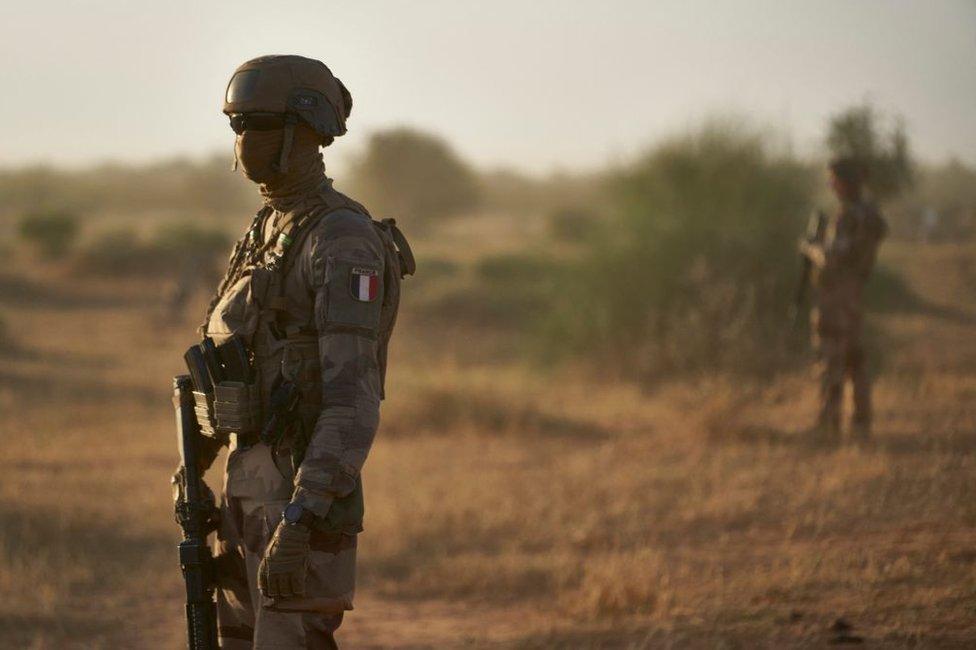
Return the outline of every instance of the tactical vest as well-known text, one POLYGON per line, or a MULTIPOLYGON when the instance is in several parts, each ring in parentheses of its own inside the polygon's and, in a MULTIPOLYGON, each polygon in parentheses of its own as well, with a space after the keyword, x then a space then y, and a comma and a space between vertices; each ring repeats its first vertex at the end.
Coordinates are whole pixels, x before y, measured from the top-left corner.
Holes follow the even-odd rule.
MULTIPOLYGON (((201 330, 206 333, 216 309, 221 308, 221 322, 228 327, 223 310, 241 300, 248 315, 235 325, 247 321, 241 332, 229 327, 254 355, 255 379, 242 390, 248 404, 239 409, 251 415, 245 418, 235 411, 230 413, 231 422, 259 422, 260 439, 270 445, 275 464, 286 478, 291 478, 278 462, 282 455, 290 457, 292 477, 302 461, 322 405, 321 375, 314 298, 307 299, 303 291, 298 305, 289 304, 289 277, 309 237, 329 214, 345 208, 369 220, 380 241, 384 260, 383 295, 377 333, 377 357, 381 386, 385 386, 388 347, 397 316, 402 278, 415 272, 415 262, 408 243, 392 219, 374 221, 362 206, 332 189, 330 185, 325 185, 299 209, 284 214, 280 223, 270 223, 274 210, 267 207, 258 212, 246 234, 235 245, 227 270, 209 306, 201 330), (285 379, 297 388, 298 402, 278 434, 268 438, 266 434, 278 430, 274 416, 278 381, 285 379), (291 368, 290 376, 285 377, 285 367, 291 368)), ((335 500, 325 521, 317 525, 319 532, 353 534, 362 530, 363 498, 361 478, 357 478, 353 493, 335 500)), ((256 443, 257 429, 246 432, 231 426, 239 449, 256 443)))
POLYGON ((364 207, 330 188, 311 197, 309 209, 296 219, 289 219, 275 225, 269 235, 264 234, 274 210, 268 206, 258 212, 246 234, 236 243, 225 275, 208 307, 206 316, 200 330, 205 333, 214 310, 227 291, 243 278, 257 271, 267 273, 261 296, 254 296, 264 313, 271 312, 270 327, 274 338, 279 340, 316 336, 314 315, 311 309, 307 323, 289 323, 285 280, 293 268, 308 237, 320 221, 332 212, 345 209, 358 213, 369 219, 382 244, 384 257, 383 299, 377 339, 380 376, 384 388, 389 343, 396 321, 399 303, 401 279, 415 272, 415 261, 408 242, 393 219, 373 220, 364 207))

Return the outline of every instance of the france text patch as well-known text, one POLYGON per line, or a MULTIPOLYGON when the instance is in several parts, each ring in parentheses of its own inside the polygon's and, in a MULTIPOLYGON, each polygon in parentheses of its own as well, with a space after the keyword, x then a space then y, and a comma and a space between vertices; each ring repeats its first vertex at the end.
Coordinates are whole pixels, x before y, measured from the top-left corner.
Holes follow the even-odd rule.
POLYGON ((373 269, 362 267, 353 267, 350 272, 351 292, 355 299, 362 302, 372 302, 378 296, 379 290, 379 276, 377 271, 373 269))

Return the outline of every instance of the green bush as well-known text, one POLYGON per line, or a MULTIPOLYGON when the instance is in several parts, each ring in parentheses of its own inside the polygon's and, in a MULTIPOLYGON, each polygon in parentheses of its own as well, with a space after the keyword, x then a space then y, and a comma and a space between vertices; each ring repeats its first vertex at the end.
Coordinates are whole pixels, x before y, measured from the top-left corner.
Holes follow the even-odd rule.
POLYGON ((71 213, 62 211, 43 211, 29 213, 22 218, 19 223, 19 232, 22 237, 36 247, 44 258, 53 259, 61 257, 69 251, 76 241, 79 231, 79 220, 77 216, 71 213))
POLYGON ((95 274, 113 275, 122 273, 131 274, 158 272, 159 264, 152 250, 140 241, 135 231, 129 227, 122 227, 100 233, 79 251, 78 262, 80 270, 95 274))
POLYGON ((376 133, 370 138, 366 151, 355 164, 353 169, 355 194, 361 197, 376 215, 402 218, 415 223, 420 223, 454 215, 474 207, 478 203, 479 193, 477 178, 466 162, 461 159, 446 142, 436 136, 407 128, 398 128, 376 133))
POLYGON ((908 139, 902 120, 896 120, 889 131, 884 131, 881 125, 882 117, 868 102, 844 110, 833 116, 829 121, 826 143, 832 155, 851 157, 859 161, 867 174, 867 185, 878 199, 886 199, 896 196, 912 184, 914 176, 914 163, 910 154, 908 139))
POLYGON ((774 153, 764 136, 732 124, 710 124, 696 133, 665 143, 610 179, 612 218, 591 238, 583 256, 565 270, 540 332, 544 351, 559 356, 592 358, 616 372, 650 378, 665 372, 725 368, 762 370, 784 357, 792 339, 786 316, 798 274, 796 243, 811 206, 813 174, 791 157, 774 153))
POLYGON ((201 226, 190 222, 179 222, 163 225, 150 240, 140 239, 132 228, 120 228, 104 232, 95 238, 80 252, 79 263, 81 269, 94 274, 169 275, 177 274, 189 267, 209 277, 215 274, 217 261, 226 256, 230 239, 223 230, 201 226))
POLYGON ((216 254, 224 254, 230 245, 230 237, 223 229, 211 227, 201 226, 193 222, 178 222, 164 225, 157 231, 153 244, 161 253, 176 257, 193 257, 208 256, 212 257, 216 254))

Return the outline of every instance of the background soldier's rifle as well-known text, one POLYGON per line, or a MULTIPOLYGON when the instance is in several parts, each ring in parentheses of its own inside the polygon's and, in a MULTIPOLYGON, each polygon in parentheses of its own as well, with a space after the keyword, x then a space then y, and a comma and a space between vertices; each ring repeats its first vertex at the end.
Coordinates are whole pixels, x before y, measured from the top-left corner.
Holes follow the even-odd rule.
MULTIPOLYGON (((800 315, 804 306, 812 272, 812 261, 805 255, 801 253, 801 273, 792 308, 792 319, 795 325, 799 324, 800 315)), ((827 220, 826 214, 821 210, 816 210, 809 218, 805 235, 805 240, 810 243, 823 243, 827 220)))
POLYGON ((180 495, 177 505, 177 519, 182 529, 184 539, 179 545, 179 556, 186 587, 186 611, 188 634, 188 647, 192 650, 214 650, 218 649, 216 606, 214 600, 215 581, 214 576, 214 561, 207 539, 214 516, 214 503, 203 494, 199 444, 201 435, 195 414, 192 380, 187 374, 174 377, 174 399, 181 465, 178 475, 180 495))

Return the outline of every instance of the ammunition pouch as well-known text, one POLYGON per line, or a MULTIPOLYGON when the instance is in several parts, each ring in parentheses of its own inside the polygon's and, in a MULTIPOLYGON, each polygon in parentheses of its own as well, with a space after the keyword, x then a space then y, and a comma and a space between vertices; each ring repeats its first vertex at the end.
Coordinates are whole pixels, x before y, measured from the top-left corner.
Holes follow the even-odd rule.
POLYGON ((257 384, 232 381, 222 381, 213 386, 213 395, 198 391, 193 391, 195 403, 194 410, 201 434, 227 443, 230 434, 237 434, 239 446, 248 447, 256 443, 262 430, 263 420, 260 391, 257 384))
POLYGON ((244 446, 253 445, 262 429, 261 397, 249 351, 241 339, 235 336, 217 346, 208 336, 201 343, 190 347, 184 356, 193 386, 194 412, 202 434, 226 444, 231 433, 239 436, 238 443, 245 441, 244 446))
POLYGON ((260 390, 257 383, 248 383, 237 381, 222 381, 214 385, 214 398, 213 402, 214 428, 218 435, 226 435, 232 433, 247 438, 257 435, 261 430, 262 425, 261 402, 260 390))

